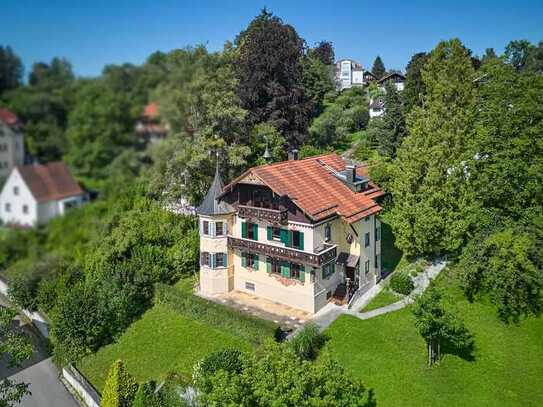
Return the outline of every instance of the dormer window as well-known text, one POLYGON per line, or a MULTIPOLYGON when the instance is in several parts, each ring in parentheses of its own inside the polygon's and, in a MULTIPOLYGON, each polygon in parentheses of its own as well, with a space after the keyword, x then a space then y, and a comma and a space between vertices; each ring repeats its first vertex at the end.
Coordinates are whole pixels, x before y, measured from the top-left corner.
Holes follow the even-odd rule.
POLYGON ((13 189, 13 194, 15 195, 19 195, 19 188, 18 186, 14 186, 13 189))

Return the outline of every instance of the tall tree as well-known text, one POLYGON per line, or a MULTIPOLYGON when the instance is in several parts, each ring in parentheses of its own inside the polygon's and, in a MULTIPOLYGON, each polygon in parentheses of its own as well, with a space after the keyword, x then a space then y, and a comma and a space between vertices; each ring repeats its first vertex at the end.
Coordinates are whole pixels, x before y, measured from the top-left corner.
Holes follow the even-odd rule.
POLYGON ((492 232, 486 236, 482 234, 473 239, 464 251, 460 259, 460 267, 462 271, 462 286, 469 300, 487 294, 497 307, 499 317, 504 321, 511 321, 518 322, 522 316, 539 315, 543 312, 543 247, 537 235, 524 228, 517 226, 502 229, 492 232))
POLYGON ((99 80, 93 80, 88 82, 78 91, 75 105, 69 116, 67 135, 69 146, 66 158, 76 174, 82 176, 97 179, 103 179, 107 174, 106 168, 121 151, 128 147, 135 146, 137 141, 132 127, 135 118, 130 110, 130 103, 126 95, 114 91, 99 80))
POLYGON ((132 376, 127 372, 122 360, 117 360, 111 366, 106 379, 102 396, 101 407, 131 407, 138 387, 136 382, 132 376))
POLYGON ((497 55, 495 52, 494 48, 487 48, 485 51, 485 53, 481 59, 481 63, 484 64, 489 62, 499 57, 497 55))
POLYGON ((422 102, 422 96, 425 90, 422 75, 422 70, 428 58, 428 54, 424 52, 420 52, 413 55, 406 67, 406 78, 405 87, 402 94, 404 100, 406 113, 410 112, 415 106, 420 106, 422 102))
POLYGON ((17 88, 21 83, 24 67, 19 57, 14 52, 10 46, 0 46, 0 94, 7 90, 17 88))
POLYGON ((457 250, 463 243, 471 224, 471 201, 467 199, 465 163, 474 154, 470 145, 473 138, 476 107, 476 91, 473 79, 475 73, 468 52, 458 39, 440 42, 431 53, 422 73, 425 90, 422 107, 415 107, 407 118, 408 134, 399 150, 391 186, 395 204, 390 213, 398 245, 406 254, 432 253, 457 250))
POLYGON ((520 70, 524 69, 529 57, 529 55, 533 47, 533 46, 529 41, 525 40, 513 40, 506 46, 504 55, 506 59, 515 69, 520 70))
POLYGON ((335 57, 333 46, 331 42, 327 41, 320 41, 315 48, 310 49, 308 53, 310 57, 317 59, 325 65, 333 65, 335 57))
POLYGON ((372 68, 372 72, 375 76, 378 79, 382 78, 385 74, 386 73, 386 69, 384 64, 380 56, 377 56, 375 60, 374 61, 372 68))
POLYGON ((60 86, 75 79, 72 69, 71 63, 67 59, 63 58, 54 57, 49 64, 42 62, 33 63, 32 70, 29 75, 29 84, 35 86, 39 85, 43 88, 52 88, 56 86, 60 86))
POLYGON ((389 82, 385 86, 384 107, 385 111, 383 117, 385 131, 379 139, 379 147, 380 153, 391 158, 395 158, 397 149, 404 139, 406 132, 406 128, 403 102, 401 97, 394 84, 389 82))
POLYGON ((302 144, 305 138, 310 115, 312 110, 311 104, 304 92, 302 84, 302 70, 301 61, 303 54, 304 43, 292 26, 283 23, 281 19, 264 9, 237 38, 236 42, 239 46, 239 54, 236 65, 239 82, 238 93, 241 100, 242 107, 250 112, 250 117, 254 123, 263 122, 269 122, 282 132, 290 146, 296 146, 302 144))

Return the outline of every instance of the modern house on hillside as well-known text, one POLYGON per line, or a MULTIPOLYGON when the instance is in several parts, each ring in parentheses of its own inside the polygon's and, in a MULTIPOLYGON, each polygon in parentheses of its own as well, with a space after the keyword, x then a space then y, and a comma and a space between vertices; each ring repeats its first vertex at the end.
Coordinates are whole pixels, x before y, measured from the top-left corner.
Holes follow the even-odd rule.
POLYGON ((3 179, 7 177, 15 166, 23 165, 25 153, 24 150, 24 145, 23 126, 15 114, 5 109, 0 109, 0 179, 3 179))
POLYGON ((338 91, 358 86, 364 86, 377 79, 375 77, 370 71, 365 71, 361 64, 351 59, 342 59, 336 62, 336 86, 338 91))
POLYGON ((367 168, 347 165, 341 157, 334 153, 298 160, 291 154, 289 161, 253 167, 224 187, 218 171, 204 200, 198 209, 200 233, 200 294, 210 296, 227 293, 233 290, 247 293, 314 314, 330 300, 346 304, 355 295, 374 285, 381 277, 380 221, 377 216, 382 209, 376 201, 385 193, 368 179, 367 168))
POLYGON ((85 199, 85 193, 71 175, 66 165, 62 162, 54 162, 43 165, 34 165, 18 166, 13 169, 6 182, 0 194, 0 218, 3 224, 28 227, 45 224, 52 218, 62 215, 71 208, 81 206, 85 199))

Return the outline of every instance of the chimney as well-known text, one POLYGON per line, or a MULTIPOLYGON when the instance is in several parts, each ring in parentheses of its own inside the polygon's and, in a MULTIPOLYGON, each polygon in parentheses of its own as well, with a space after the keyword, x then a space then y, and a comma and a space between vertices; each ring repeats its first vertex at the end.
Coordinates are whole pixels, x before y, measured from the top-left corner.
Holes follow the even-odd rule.
POLYGON ((356 166, 354 165, 346 165, 345 170, 346 176, 346 180, 348 184, 354 184, 354 183, 356 179, 356 166))
POLYGON ((288 159, 289 161, 293 161, 298 160, 298 150, 296 149, 292 149, 288 151, 288 159))

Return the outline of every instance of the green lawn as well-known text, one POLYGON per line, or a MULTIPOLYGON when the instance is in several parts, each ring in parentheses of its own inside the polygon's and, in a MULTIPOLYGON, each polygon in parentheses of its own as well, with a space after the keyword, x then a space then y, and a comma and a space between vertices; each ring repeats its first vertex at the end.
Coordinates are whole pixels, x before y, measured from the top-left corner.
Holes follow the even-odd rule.
POLYGON ((93 384, 101 391, 110 365, 115 359, 123 359, 130 373, 140 382, 149 379, 161 379, 171 372, 181 373, 191 375, 193 364, 211 351, 234 347, 246 350, 251 349, 251 345, 242 339, 183 316, 173 310, 167 306, 158 304, 146 312, 141 319, 132 324, 117 342, 101 349, 95 354, 88 356, 77 366, 93 384))
POLYGON ((452 276, 441 276, 438 284, 445 287, 455 302, 458 313, 474 335, 476 347, 474 362, 446 353, 440 364, 428 369, 426 362, 426 345, 414 327, 409 308, 364 321, 351 316, 340 316, 327 331, 330 339, 326 347, 346 368, 361 379, 368 388, 374 389, 378 406, 543 406, 543 318, 530 318, 517 325, 504 325, 497 318, 495 308, 488 304, 476 303, 470 304, 464 298, 452 276))
POLYGON ((363 312, 369 311, 400 301, 401 297, 395 294, 385 287, 381 292, 362 309, 363 312))

